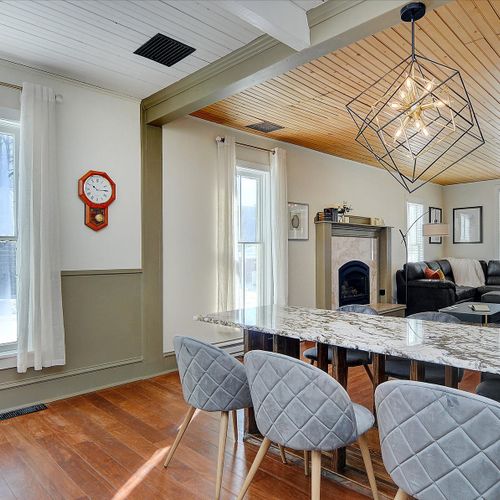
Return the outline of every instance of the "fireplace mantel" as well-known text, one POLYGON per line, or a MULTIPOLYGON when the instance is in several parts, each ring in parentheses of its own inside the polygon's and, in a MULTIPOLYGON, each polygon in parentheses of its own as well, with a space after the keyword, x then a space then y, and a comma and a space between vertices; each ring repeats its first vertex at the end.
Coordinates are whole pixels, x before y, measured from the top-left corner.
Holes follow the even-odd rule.
POLYGON ((351 223, 326 222, 322 221, 315 224, 316 230, 316 304, 317 308, 330 309, 335 308, 333 296, 333 285, 332 264, 333 258, 332 239, 338 237, 372 238, 376 240, 377 250, 377 275, 378 283, 376 288, 377 292, 375 297, 371 296, 371 302, 382 303, 392 302, 391 251, 391 227, 351 223))

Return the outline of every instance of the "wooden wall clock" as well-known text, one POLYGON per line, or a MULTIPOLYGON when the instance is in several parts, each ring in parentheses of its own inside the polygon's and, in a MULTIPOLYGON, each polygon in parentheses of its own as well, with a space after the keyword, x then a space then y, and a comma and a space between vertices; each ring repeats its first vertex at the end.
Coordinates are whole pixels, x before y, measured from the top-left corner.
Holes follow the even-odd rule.
POLYGON ((78 194, 85 206, 85 225, 95 231, 99 231, 108 225, 108 207, 116 199, 116 185, 107 173, 90 170, 78 180, 78 194))

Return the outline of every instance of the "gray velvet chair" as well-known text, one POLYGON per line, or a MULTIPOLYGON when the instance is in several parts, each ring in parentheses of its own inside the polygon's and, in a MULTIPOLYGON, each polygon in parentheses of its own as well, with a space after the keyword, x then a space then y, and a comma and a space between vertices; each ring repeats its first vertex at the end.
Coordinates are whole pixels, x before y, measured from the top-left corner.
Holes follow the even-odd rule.
POLYGON ((339 383, 325 372, 311 365, 284 355, 263 351, 251 351, 245 355, 245 363, 257 426, 264 439, 237 499, 243 498, 272 441, 295 450, 312 451, 312 500, 320 499, 321 452, 334 450, 358 441, 374 497, 379 498, 366 439, 363 435, 374 425, 374 418, 371 412, 363 406, 352 403, 347 393, 339 383))
POLYGON ((481 377, 481 382, 476 388, 476 394, 480 395, 487 398, 500 402, 500 375, 487 373, 483 373, 481 377))
MULTIPOLYGON (((385 373, 388 377, 406 380, 410 379, 410 360, 401 358, 394 356, 386 356, 385 367, 385 373)), ((443 365, 428 362, 424 362, 424 366, 425 382, 441 385, 445 385, 445 366, 443 365)), ((412 319, 448 323, 462 323, 459 319, 452 315, 445 313, 429 311, 430 312, 422 312, 407 316, 407 319, 412 319)), ((458 369, 458 381, 462 380, 464 372, 463 369, 458 369)))
POLYGON ((458 390, 420 382, 394 380, 384 383, 376 388, 375 399, 382 455, 385 466, 391 477, 400 489, 396 498, 405 499, 410 495, 419 500, 470 500, 475 499, 492 500, 500 498, 500 404, 477 395, 458 390))
POLYGON ((190 337, 181 337, 177 336, 174 340, 174 346, 184 398, 189 407, 188 412, 180 428, 166 459, 164 466, 168 466, 194 414, 197 409, 212 412, 221 411, 218 458, 215 499, 220 497, 226 440, 229 416, 229 411, 232 413, 235 436, 237 440, 236 410, 247 408, 252 406, 248 383, 245 368, 239 361, 219 348, 190 337))
MULTIPOLYGON (((373 376, 368 366, 372 363, 371 354, 368 352, 356 349, 347 349, 346 356, 347 367, 363 366, 369 378, 373 383, 373 376)), ((378 315, 377 311, 368 305, 350 304, 338 308, 337 311, 342 312, 347 312, 372 315, 378 315)), ((315 346, 304 351, 303 356, 313 364, 317 362, 318 358, 317 348, 315 346)), ((328 348, 328 363, 332 365, 333 355, 333 348, 328 348)))

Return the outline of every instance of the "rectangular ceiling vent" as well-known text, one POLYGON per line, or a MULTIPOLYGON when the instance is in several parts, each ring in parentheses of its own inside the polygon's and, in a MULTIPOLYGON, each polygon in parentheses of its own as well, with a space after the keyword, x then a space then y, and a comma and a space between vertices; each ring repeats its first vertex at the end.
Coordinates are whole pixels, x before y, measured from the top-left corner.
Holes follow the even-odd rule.
POLYGON ((195 51, 196 49, 162 34, 158 33, 136 50, 134 53, 164 65, 170 67, 177 63, 195 51))
POLYGON ((284 127, 267 121, 263 121, 255 124, 248 125, 245 127, 265 133, 269 133, 278 130, 283 129, 284 127))

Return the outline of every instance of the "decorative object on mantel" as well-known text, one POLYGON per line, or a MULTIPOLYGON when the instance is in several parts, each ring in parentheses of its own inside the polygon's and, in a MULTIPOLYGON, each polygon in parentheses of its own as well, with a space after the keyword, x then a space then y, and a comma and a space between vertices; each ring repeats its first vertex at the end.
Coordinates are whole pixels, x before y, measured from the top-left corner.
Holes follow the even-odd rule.
POLYGON ((400 63, 375 82, 369 82, 369 87, 348 103, 347 109, 359 130, 355 140, 368 150, 404 189, 411 193, 432 180, 470 154, 485 143, 484 139, 465 85, 458 70, 432 60, 415 52, 415 23, 425 15, 426 5, 421 2, 412 2, 403 7, 400 12, 402 21, 411 23, 411 54, 400 63))
MULTIPOLYGON (((429 223, 439 224, 442 223, 442 210, 441 208, 433 207, 429 207, 429 223)), ((429 236, 429 244, 442 244, 442 236, 429 236)))
POLYGON ((322 212, 318 212, 315 217, 314 222, 349 222, 349 218, 345 215, 352 211, 352 206, 348 205, 344 200, 341 205, 339 204, 329 208, 325 208, 322 212))
MULTIPOLYGON (((418 221, 431 212, 431 207, 414 220, 405 233, 400 229, 399 231, 402 237, 402 242, 405 247, 405 304, 407 304, 408 292, 408 244, 407 237, 410 231, 418 221)), ((429 223, 423 224, 423 233, 424 237, 449 236, 449 224, 434 222, 429 223)))
POLYGON ((453 210, 453 244, 468 244, 483 243, 483 235, 482 206, 473 207, 455 208, 453 210))
POLYGON ((309 205, 304 203, 288 202, 288 240, 309 240, 309 205))

